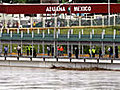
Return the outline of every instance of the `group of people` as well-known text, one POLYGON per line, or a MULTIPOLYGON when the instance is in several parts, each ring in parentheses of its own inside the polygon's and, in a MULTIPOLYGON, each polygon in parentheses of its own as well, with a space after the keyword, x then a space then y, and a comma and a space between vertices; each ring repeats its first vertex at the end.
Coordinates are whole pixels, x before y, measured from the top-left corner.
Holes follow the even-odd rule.
MULTIPOLYGON (((118 48, 119 47, 115 46, 115 56, 113 56, 113 48, 111 46, 109 47, 107 52, 109 53, 109 58, 114 58, 112 57, 118 58, 118 48)), ((90 49, 89 48, 89 53, 90 57, 95 57, 96 51, 96 49, 94 48, 90 49)), ((99 50, 99 57, 100 59, 103 55, 102 54, 102 51, 100 47, 99 50)))
MULTIPOLYGON (((36 57, 37 55, 36 49, 33 47, 31 46, 33 45, 27 45, 26 48, 27 56, 32 56, 33 54, 33 57, 36 57)), ((118 58, 118 48, 119 47, 115 46, 115 56, 113 56, 113 49, 114 48, 110 47, 106 50, 109 50, 107 51, 109 54, 109 58, 114 58, 112 57, 118 58)), ((57 56, 65 56, 63 55, 64 53, 64 47, 61 45, 62 46, 58 45, 57 48, 57 54, 56 52, 57 56)), ((53 57, 54 55, 54 47, 47 46, 47 52, 48 56, 50 56, 50 52, 53 57)), ((90 50, 89 48, 89 56, 94 58, 96 53, 96 49, 95 48, 91 48, 90 50)), ((75 47, 74 52, 76 58, 78 58, 79 52, 78 47, 75 47)), ((17 46, 18 56, 22 56, 21 51, 21 45, 19 45, 17 46)), ((4 50, 4 56, 7 56, 8 50, 9 50, 7 45, 6 47, 5 45, 4 50)), ((99 58, 103 57, 102 56, 102 51, 100 47, 99 49, 99 58)), ((69 50, 69 57, 72 57, 72 54, 69 50)))
POLYGON ((26 49, 27 53, 27 56, 30 56, 28 55, 32 56, 32 51, 33 53, 33 57, 36 57, 37 55, 36 49, 33 47, 31 46, 33 45, 27 45, 26 49), (32 50, 33 48, 33 52, 32 50))

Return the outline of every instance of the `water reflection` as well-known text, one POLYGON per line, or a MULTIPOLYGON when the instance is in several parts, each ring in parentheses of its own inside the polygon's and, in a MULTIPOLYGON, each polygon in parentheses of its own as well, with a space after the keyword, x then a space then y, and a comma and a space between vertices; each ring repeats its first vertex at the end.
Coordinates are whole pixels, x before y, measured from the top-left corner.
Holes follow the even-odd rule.
POLYGON ((36 90, 44 89, 45 90, 69 90, 67 89, 74 90, 119 90, 120 88, 120 76, 119 78, 120 72, 112 71, 78 71, 56 70, 52 69, 38 68, 31 68, 13 67, 0 67, 0 73, 1 71, 0 78, 0 90, 36 90))

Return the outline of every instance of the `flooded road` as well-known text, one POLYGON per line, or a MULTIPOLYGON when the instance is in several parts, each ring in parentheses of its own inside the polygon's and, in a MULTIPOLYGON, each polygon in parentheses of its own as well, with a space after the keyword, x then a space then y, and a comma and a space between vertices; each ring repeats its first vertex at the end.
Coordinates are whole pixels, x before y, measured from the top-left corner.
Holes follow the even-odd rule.
POLYGON ((114 71, 79 71, 57 70, 53 69, 39 68, 31 68, 13 67, 0 67, 0 90, 42 90, 40 89, 47 90, 120 90, 120 72, 114 71))

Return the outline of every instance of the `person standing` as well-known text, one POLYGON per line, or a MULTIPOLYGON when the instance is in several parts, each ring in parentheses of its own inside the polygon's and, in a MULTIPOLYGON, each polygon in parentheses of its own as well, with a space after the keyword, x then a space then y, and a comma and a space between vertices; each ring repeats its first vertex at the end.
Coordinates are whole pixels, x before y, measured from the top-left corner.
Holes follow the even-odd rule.
POLYGON ((49 57, 50 55, 50 48, 51 47, 47 46, 47 51, 49 57))
POLYGON ((93 47, 92 52, 93 57, 95 57, 95 49, 93 47))
POLYGON ((113 49, 114 48, 110 47, 109 58, 113 57, 113 49))
POLYGON ((6 45, 4 48, 4 56, 7 56, 8 48, 6 45))
POLYGON ((36 50, 34 47, 33 52, 33 56, 35 59, 37 55, 36 50))
POLYGON ((79 48, 75 47, 75 54, 77 60, 78 58, 78 49, 79 48))
POLYGON ((54 47, 52 47, 52 56, 54 56, 54 47))
POLYGON ((19 44, 17 48, 18 54, 18 56, 21 56, 21 48, 19 44))
POLYGON ((64 49, 62 45, 60 48, 60 55, 63 56, 63 53, 64 49))
POLYGON ((118 46, 115 46, 115 58, 118 58, 118 46))
POLYGON ((102 56, 102 51, 100 47, 99 52, 99 58, 103 57, 102 56))
POLYGON ((32 55, 32 45, 29 46, 30 55, 32 55))
POLYGON ((27 56, 29 56, 29 47, 27 45, 26 49, 27 53, 27 56))

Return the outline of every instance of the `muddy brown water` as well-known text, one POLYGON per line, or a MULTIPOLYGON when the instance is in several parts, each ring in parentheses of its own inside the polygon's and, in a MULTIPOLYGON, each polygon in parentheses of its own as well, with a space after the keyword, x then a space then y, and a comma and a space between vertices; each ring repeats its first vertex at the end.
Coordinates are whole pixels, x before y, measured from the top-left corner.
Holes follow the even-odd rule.
POLYGON ((34 68, 16 67, 6 67, 0 66, 0 90, 120 90, 120 72, 118 71, 83 71, 65 70, 60 70, 44 68, 34 68))

